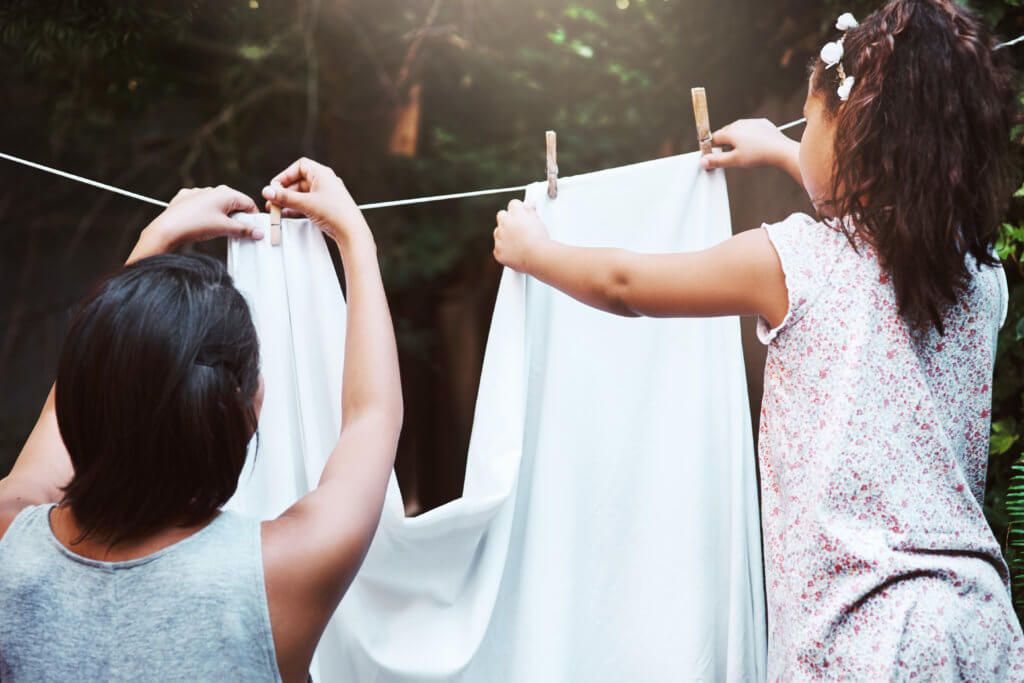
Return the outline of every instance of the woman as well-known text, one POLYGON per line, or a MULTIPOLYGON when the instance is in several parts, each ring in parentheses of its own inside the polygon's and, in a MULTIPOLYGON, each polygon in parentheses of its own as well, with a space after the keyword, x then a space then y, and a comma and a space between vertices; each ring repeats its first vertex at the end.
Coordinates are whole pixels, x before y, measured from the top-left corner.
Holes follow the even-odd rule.
POLYGON ((218 510, 234 492, 259 415, 263 393, 256 334, 246 304, 221 264, 209 258, 162 255, 185 242, 227 235, 262 239, 262 233, 228 217, 234 211, 256 212, 251 199, 228 188, 183 190, 142 234, 126 265, 87 299, 71 325, 59 363, 56 384, 10 475, 0 483, 0 680, 16 682, 26 680, 304 680, 318 639, 361 563, 377 525, 402 421, 402 399, 393 331, 370 230, 341 180, 328 168, 302 158, 276 177, 265 198, 309 218, 338 244, 346 274, 348 311, 340 435, 316 488, 277 518, 263 523, 218 510))

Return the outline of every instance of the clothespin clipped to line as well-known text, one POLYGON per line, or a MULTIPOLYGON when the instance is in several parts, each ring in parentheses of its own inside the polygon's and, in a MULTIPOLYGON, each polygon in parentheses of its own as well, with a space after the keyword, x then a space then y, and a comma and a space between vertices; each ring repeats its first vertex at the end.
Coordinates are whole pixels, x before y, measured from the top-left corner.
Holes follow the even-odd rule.
POLYGON ((281 207, 272 203, 270 206, 270 240, 272 246, 279 246, 281 242, 281 207))
POLYGON ((548 186, 548 196, 553 199, 557 197, 557 181, 558 173, 557 158, 556 135, 555 131, 546 131, 546 171, 548 186))
POLYGON ((691 89, 699 146, 702 156, 712 153, 712 136, 709 117, 706 93, 704 87, 696 87, 691 89))

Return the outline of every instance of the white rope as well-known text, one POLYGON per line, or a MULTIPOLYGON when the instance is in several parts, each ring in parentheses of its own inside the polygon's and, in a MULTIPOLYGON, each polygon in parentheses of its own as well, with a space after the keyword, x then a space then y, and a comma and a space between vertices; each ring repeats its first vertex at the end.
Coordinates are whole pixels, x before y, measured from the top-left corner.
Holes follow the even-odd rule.
MULTIPOLYGON (((0 152, 0 158, 24 165, 65 178, 129 197, 161 207, 167 207, 168 203, 153 198, 47 166, 18 157, 0 152)), ((364 210, 431 202, 488 195, 524 191, 529 185, 520 186, 489 189, 450 194, 363 204, 357 207, 364 210)))
POLYGON ((364 210, 430 202, 487 195, 524 191, 529 185, 520 186, 490 189, 427 197, 397 200, 359 205, 360 209, 364 210))
POLYGON ((1024 34, 1015 39, 996 45, 993 49, 994 52, 1000 49, 1018 44, 1024 41, 1024 34))
POLYGON ((21 164, 43 171, 47 172, 72 180, 86 184, 162 207, 166 207, 168 203, 106 184, 62 171, 46 166, 4 153, 0 153, 0 157, 21 164))
POLYGON ((806 118, 803 118, 787 123, 777 127, 778 131, 783 131, 801 124, 806 123, 806 118))
MULTIPOLYGON (((113 186, 0 152, 1 158, 62 177, 165 208, 168 203, 113 186)), ((383 208, 497 194, 517 192, 525 190, 529 185, 499 188, 423 197, 363 204, 358 207, 363 210, 383 208)), ((1012 40, 998 44, 992 49, 997 50, 1024 42, 1024 34, 1012 40)), ((806 122, 806 117, 776 127, 781 132, 806 122)))

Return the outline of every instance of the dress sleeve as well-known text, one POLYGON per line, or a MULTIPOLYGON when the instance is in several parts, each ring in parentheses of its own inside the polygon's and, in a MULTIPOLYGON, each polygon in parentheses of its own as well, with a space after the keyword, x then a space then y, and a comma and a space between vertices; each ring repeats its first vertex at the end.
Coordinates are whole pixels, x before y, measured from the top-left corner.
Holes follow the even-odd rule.
POLYGON ((998 329, 1002 329, 1006 322, 1009 310, 1009 297, 1008 284, 1003 265, 1000 263, 996 268, 996 277, 998 281, 999 295, 1000 304, 999 323, 998 329))
POLYGON ((768 345, 784 330, 796 323, 825 288, 830 270, 827 265, 835 260, 828 257, 837 244, 837 238, 845 240, 842 236, 806 214, 796 213, 777 223, 762 225, 780 260, 788 293, 788 307, 786 315, 778 326, 771 328, 763 317, 758 317, 756 334, 763 344, 768 345))

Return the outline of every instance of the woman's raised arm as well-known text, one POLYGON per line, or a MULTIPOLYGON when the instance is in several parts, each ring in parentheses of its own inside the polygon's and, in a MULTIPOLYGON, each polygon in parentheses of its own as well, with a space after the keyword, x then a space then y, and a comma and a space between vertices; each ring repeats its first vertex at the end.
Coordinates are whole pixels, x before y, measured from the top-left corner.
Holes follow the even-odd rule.
POLYGON ((303 158, 276 177, 263 196, 281 207, 307 216, 338 243, 346 278, 347 321, 343 378, 341 432, 316 488, 275 519, 263 523, 263 554, 269 610, 279 666, 285 680, 302 680, 324 627, 356 573, 376 531, 394 461, 403 414, 403 407, 394 331, 382 283, 374 240, 364 219, 341 180, 329 168, 303 158))

